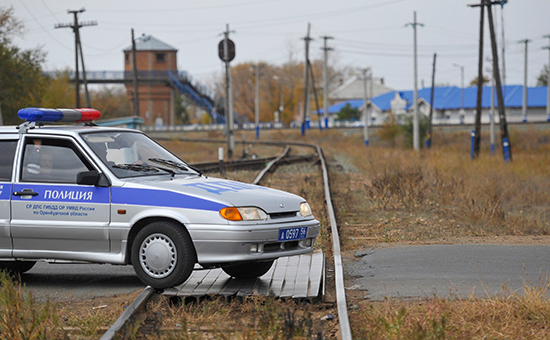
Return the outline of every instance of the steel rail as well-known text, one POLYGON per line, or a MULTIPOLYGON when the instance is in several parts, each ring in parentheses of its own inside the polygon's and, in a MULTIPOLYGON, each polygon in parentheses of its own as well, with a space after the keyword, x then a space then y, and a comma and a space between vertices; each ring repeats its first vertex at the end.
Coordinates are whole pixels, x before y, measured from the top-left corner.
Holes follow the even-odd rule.
POLYGON ((340 243, 337 224, 332 203, 327 166, 323 154, 322 150, 317 144, 316 146, 321 164, 323 175, 324 188, 328 214, 331 226, 331 232, 333 243, 333 252, 335 267, 335 284, 337 304, 338 313, 340 328, 340 337, 344 340, 352 340, 351 329, 347 309, 347 305, 345 293, 343 267, 340 248, 340 243))
MULTIPOLYGON (((296 142, 266 142, 254 141, 250 143, 269 145, 286 145, 285 150, 276 158, 269 162, 256 178, 254 181, 256 185, 266 173, 278 162, 285 157, 288 152, 289 145, 293 145, 314 148, 316 151, 321 164, 321 169, 323 178, 325 198, 331 228, 331 232, 333 244, 333 252, 335 268, 335 283, 337 307, 340 329, 340 339, 345 340, 352 340, 351 328, 349 321, 345 292, 343 266, 340 247, 340 242, 337 223, 332 202, 327 165, 321 147, 316 144, 312 144, 296 142)), ((153 295, 154 291, 151 287, 147 287, 103 336, 100 340, 110 340, 120 331, 127 322, 132 319, 133 314, 144 306, 148 299, 153 295)), ((182 141, 219 142, 223 143, 226 141, 212 140, 182 139, 177 139, 182 141)))
POLYGON ((100 339, 101 340, 109 340, 113 339, 118 332, 122 330, 129 321, 133 319, 135 312, 142 310, 146 303, 155 291, 151 286, 147 286, 142 292, 122 314, 100 339))
POLYGON ((267 164, 264 168, 257 176, 252 183, 253 184, 258 185, 261 180, 267 172, 271 170, 277 162, 278 162, 287 155, 291 147, 287 145, 281 154, 274 159, 267 163, 267 164))

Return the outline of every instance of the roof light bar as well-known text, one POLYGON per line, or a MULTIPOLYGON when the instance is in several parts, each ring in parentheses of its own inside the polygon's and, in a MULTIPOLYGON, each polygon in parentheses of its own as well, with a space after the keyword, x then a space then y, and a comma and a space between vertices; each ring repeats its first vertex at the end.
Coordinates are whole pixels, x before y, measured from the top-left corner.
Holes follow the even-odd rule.
POLYGON ((18 111, 18 117, 28 122, 88 122, 100 118, 101 114, 98 110, 86 108, 72 109, 60 109, 38 108, 34 108, 25 108, 18 111))

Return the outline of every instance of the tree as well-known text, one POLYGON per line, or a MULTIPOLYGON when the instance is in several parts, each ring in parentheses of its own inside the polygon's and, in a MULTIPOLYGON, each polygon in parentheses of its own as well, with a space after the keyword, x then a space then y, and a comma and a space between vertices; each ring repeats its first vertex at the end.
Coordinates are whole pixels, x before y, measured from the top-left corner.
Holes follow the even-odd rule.
MULTIPOLYGON (((232 74, 234 110, 253 122, 255 118, 255 90, 256 80, 255 69, 256 65, 260 64, 260 78, 259 82, 260 88, 260 121, 273 121, 273 113, 283 107, 279 117, 282 122, 287 125, 293 121, 300 120, 303 107, 304 93, 304 62, 298 59, 297 54, 298 49, 288 46, 288 59, 281 65, 275 65, 264 62, 247 62, 232 66, 232 74)), ((319 60, 310 60, 314 74, 319 104, 322 109, 323 97, 322 88, 323 62, 319 60)), ((225 99, 225 74, 218 74, 210 83, 220 97, 225 99)), ((338 83, 336 79, 340 77, 343 71, 329 65, 328 69, 329 83, 334 85, 338 83)), ((315 96, 310 95, 310 107, 312 111, 316 110, 315 96)))
POLYGON ((46 76, 45 81, 44 92, 42 98, 41 106, 48 108, 68 108, 74 106, 74 83, 70 83, 70 70, 68 69, 61 71, 56 71, 53 76, 46 76))
POLYGON ((337 116, 337 120, 360 120, 361 118, 361 113, 358 108, 352 108, 350 104, 348 103, 338 112, 337 116))
POLYGON ((176 95, 175 98, 175 115, 178 122, 178 123, 183 124, 190 124, 190 116, 189 112, 190 104, 191 101, 186 97, 183 95, 176 95))
POLYGON ((387 117, 384 122, 380 128, 376 133, 379 138, 384 141, 390 142, 392 147, 395 146, 395 142, 398 135, 402 133, 402 129, 399 125, 397 117, 394 113, 389 113, 387 117))
MULTIPOLYGON (((469 85, 472 86, 477 86, 478 84, 478 77, 476 76, 475 78, 470 81, 469 85)), ((484 75, 482 78, 482 85, 484 85, 490 82, 490 78, 489 77, 484 75)))
POLYGON ((102 86, 101 88, 92 90, 90 93, 91 100, 93 107, 101 112, 103 118, 113 118, 127 116, 131 113, 130 101, 123 86, 102 86))
POLYGON ((23 107, 36 106, 40 106, 44 85, 42 74, 41 66, 45 58, 45 53, 38 48, 29 50, 22 50, 12 44, 11 40, 14 35, 21 34, 24 26, 13 16, 13 8, 0 7, 0 75, 0 103, 2 111, 4 124, 16 124, 21 122, 17 116, 17 111, 23 107))
POLYGON ((548 81, 550 73, 550 66, 548 65, 544 65, 543 69, 542 69, 540 74, 537 79, 537 86, 549 86, 549 81, 548 81))
MULTIPOLYGON (((413 118, 412 114, 408 115, 404 115, 403 123, 401 126, 404 138, 405 147, 409 148, 413 148, 413 118)), ((424 140, 429 127, 429 117, 423 114, 419 114, 419 126, 420 146, 424 145, 424 140)))

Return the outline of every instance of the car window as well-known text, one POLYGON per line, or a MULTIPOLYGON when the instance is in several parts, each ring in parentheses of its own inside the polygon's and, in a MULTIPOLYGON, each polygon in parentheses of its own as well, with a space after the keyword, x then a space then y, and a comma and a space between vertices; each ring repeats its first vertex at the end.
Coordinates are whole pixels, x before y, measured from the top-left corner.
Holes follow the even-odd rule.
POLYGON ((17 144, 17 140, 0 140, 0 181, 11 181, 14 160, 15 152, 17 144))
POLYGON ((180 173, 189 173, 189 167, 185 163, 163 147, 158 144, 142 133, 114 131, 107 132, 87 133, 82 135, 84 140, 94 152, 110 169, 117 177, 121 178, 164 174, 169 173, 162 169, 167 169, 171 172, 180 173))
POLYGON ((82 155, 71 141, 63 139, 45 138, 27 138, 25 143, 21 176, 21 181, 26 182, 30 181, 43 182, 70 183, 76 184, 77 175, 79 172, 91 170, 92 168, 88 161, 82 155))

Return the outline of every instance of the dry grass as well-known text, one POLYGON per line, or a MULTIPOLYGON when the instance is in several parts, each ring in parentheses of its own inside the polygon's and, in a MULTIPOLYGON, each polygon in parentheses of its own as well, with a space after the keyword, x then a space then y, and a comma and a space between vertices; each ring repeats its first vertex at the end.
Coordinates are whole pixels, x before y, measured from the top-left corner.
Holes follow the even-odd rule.
POLYGON ((260 296, 254 296, 241 299, 230 299, 216 298, 203 300, 198 303, 194 300, 186 303, 162 298, 153 303, 147 304, 148 316, 137 338, 158 339, 321 339, 324 335, 331 334, 334 323, 321 320, 327 311, 320 305, 300 305, 293 301, 286 301, 260 296))
POLYGON ((454 298, 442 299, 435 297, 419 301, 410 301, 388 300, 382 303, 365 303, 359 311, 350 313, 350 318, 353 325, 354 338, 359 339, 540 339, 548 339, 550 323, 550 301, 546 295, 550 284, 548 281, 538 286, 526 285, 522 292, 512 292, 503 287, 501 294, 482 299, 473 297, 465 299, 458 297, 454 298))
MULTIPOLYGON (((335 187, 340 224, 353 226, 343 232, 350 240, 355 237, 371 237, 384 242, 403 241, 421 241, 447 238, 453 236, 543 235, 550 234, 550 145, 547 131, 515 131, 516 138, 525 142, 517 145, 513 163, 504 163, 500 154, 491 157, 485 152, 475 161, 470 160, 469 150, 450 142, 444 147, 437 147, 417 153, 403 148, 361 147, 360 135, 346 137, 335 135, 330 144, 322 145, 334 155, 345 154, 357 173, 336 172, 334 176, 339 185, 335 187)), ((350 247, 358 246, 356 242, 349 242, 350 247)))
POLYGON ((52 304, 48 302, 42 305, 36 304, 26 289, 19 284, 14 279, 4 272, 0 270, 0 338, 4 339, 21 340, 46 339, 62 339, 64 334, 52 304))

